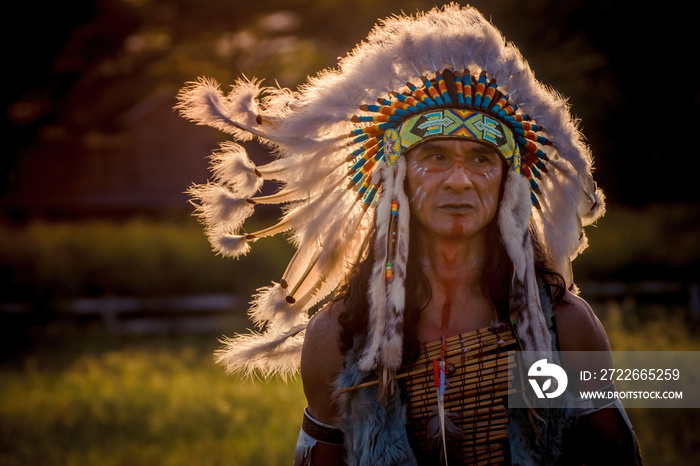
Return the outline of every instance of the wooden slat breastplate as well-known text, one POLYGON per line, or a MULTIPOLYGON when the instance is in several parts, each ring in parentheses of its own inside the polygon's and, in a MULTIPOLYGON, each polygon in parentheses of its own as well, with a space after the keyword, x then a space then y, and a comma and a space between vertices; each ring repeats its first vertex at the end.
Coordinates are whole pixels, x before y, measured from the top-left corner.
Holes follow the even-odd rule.
MULTIPOLYGON (((444 398, 445 410, 455 425, 461 429, 462 435, 460 447, 462 464, 476 464, 481 465, 504 464, 509 456, 506 426, 506 407, 509 374, 514 365, 513 356, 509 357, 508 352, 518 349, 510 324, 498 332, 485 328, 446 339, 446 358, 449 368, 444 398)), ((409 440, 419 459, 429 452, 428 421, 437 414, 437 397, 433 372, 433 360, 440 359, 442 341, 422 344, 418 360, 408 370, 408 376, 401 381, 406 403, 409 440)))

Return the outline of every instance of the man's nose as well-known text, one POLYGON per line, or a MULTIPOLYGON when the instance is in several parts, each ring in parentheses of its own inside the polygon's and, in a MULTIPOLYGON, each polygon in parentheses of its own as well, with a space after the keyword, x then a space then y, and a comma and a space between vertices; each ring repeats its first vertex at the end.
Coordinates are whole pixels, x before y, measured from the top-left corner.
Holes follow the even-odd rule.
POLYGON ((444 183, 445 188, 458 192, 474 187, 470 175, 473 175, 467 170, 462 161, 458 160, 448 169, 444 183))

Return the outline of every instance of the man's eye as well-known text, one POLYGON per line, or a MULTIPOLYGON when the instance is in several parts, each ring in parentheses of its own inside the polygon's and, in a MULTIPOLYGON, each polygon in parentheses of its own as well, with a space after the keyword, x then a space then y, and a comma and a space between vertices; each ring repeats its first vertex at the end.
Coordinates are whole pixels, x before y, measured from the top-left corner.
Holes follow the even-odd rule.
POLYGON ((446 160, 446 156, 444 154, 440 153, 433 153, 427 158, 439 161, 443 161, 446 160))
POLYGON ((472 162, 481 165, 494 163, 493 159, 487 156, 474 156, 476 157, 472 158, 472 162))

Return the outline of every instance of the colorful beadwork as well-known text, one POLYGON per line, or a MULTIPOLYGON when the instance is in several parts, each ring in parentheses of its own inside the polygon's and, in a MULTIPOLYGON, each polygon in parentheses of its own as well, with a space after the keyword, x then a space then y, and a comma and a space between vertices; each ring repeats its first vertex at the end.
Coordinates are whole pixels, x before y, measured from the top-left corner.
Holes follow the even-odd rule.
POLYGON ((394 129, 387 129, 384 133, 384 149, 386 160, 389 165, 393 165, 402 152, 402 140, 400 136, 398 131, 394 129))
MULTIPOLYGON (((401 154, 412 146, 425 140, 437 137, 460 137, 483 140, 494 145, 509 163, 516 153, 516 144, 513 132, 500 121, 481 112, 465 109, 445 108, 410 116, 400 127, 398 134, 401 154)), ((385 134, 391 132, 396 130, 386 130, 385 134)))
POLYGON ((398 202, 392 200, 391 209, 391 217, 390 221, 391 223, 389 235, 388 256, 390 259, 386 264, 386 278, 387 282, 391 281, 393 277, 393 270, 392 266, 391 259, 394 255, 395 245, 396 247, 397 233, 398 207, 398 202))
POLYGON ((453 72, 456 95, 456 102, 450 95, 443 73, 437 72, 434 81, 421 76, 422 86, 406 83, 410 92, 392 94, 393 99, 378 99, 378 105, 361 105, 360 110, 376 115, 352 116, 352 123, 370 123, 351 131, 352 145, 358 145, 348 158, 353 164, 348 173, 351 182, 350 187, 356 190, 367 206, 376 201, 379 186, 370 184, 373 171, 381 160, 392 166, 399 156, 414 145, 432 137, 461 137, 481 140, 494 146, 503 156, 514 171, 523 175, 530 182, 532 203, 539 209, 539 185, 537 181, 547 170, 545 163, 550 159, 538 146, 552 144, 547 138, 537 134, 542 129, 532 122, 527 114, 517 113, 518 107, 508 100, 508 96, 499 94, 496 80, 489 80, 486 72, 481 72, 477 79, 466 70, 453 72))

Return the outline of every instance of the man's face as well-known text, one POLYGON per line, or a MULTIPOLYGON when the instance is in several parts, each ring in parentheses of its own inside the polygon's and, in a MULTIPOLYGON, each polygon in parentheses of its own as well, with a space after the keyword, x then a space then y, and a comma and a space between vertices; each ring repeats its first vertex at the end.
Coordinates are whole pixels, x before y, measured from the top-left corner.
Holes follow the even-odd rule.
POLYGON ((473 140, 463 139, 437 139, 431 141, 427 141, 411 149, 405 154, 407 162, 407 192, 411 205, 411 215, 425 231, 437 237, 445 237, 455 239, 472 236, 478 233, 494 219, 498 210, 500 186, 503 175, 503 162, 501 156, 494 148, 473 140))

